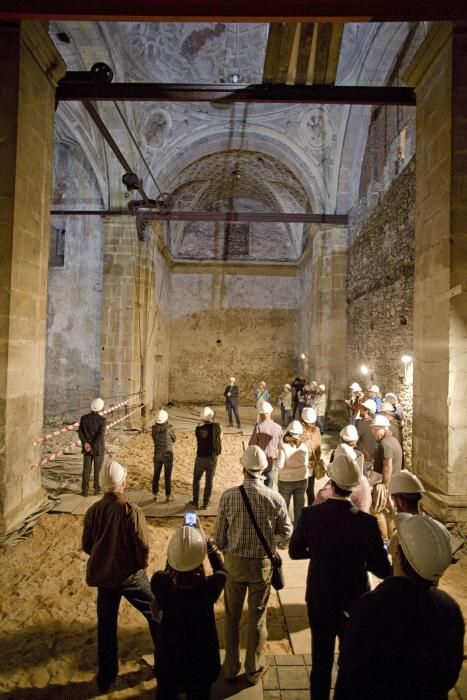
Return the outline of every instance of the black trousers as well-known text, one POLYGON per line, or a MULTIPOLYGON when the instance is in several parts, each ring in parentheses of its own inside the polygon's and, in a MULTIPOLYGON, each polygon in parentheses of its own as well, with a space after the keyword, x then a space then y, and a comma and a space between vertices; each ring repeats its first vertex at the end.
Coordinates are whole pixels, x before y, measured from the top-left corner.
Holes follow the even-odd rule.
POLYGON ((93 465, 94 467, 94 491, 100 491, 99 480, 99 476, 104 460, 105 455, 95 456, 91 454, 83 454, 82 490, 82 494, 87 494, 89 489, 89 482, 93 465))
POLYGON ((156 648, 158 630, 158 626, 152 617, 150 605, 154 597, 151 591, 148 577, 144 570, 139 570, 118 587, 98 587, 97 604, 98 630, 98 677, 101 682, 112 682, 118 674, 118 655, 117 622, 119 606, 122 596, 134 607, 143 614, 148 623, 154 646, 156 648))
POLYGON ((226 400, 226 409, 228 416, 229 426, 233 426, 232 411, 235 417, 237 423, 237 427, 240 428, 241 424, 238 409, 238 405, 236 401, 226 400))
POLYGON ((152 494, 157 495, 159 488, 159 483, 162 467, 164 467, 165 493, 166 497, 171 495, 171 479, 173 468, 173 452, 170 451, 163 454, 158 455, 154 457, 154 470, 152 482, 152 494))
POLYGON ((308 614, 312 637, 311 647, 312 655, 310 678, 310 696, 312 700, 329 700, 331 688, 331 677, 334 660, 334 651, 336 638, 339 638, 339 647, 341 646, 345 620, 345 613, 339 612, 320 611, 319 615, 308 606, 308 614))

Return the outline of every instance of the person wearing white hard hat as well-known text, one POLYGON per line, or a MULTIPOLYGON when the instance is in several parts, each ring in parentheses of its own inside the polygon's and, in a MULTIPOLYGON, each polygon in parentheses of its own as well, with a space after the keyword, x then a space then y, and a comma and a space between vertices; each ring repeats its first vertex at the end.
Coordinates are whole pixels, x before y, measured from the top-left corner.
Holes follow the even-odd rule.
MULTIPOLYGON (((305 496, 309 474, 308 465, 309 459, 308 448, 302 441, 304 429, 300 421, 293 421, 287 428, 279 453, 277 464, 278 468, 278 490, 285 500, 288 510, 292 499, 294 515, 293 523, 295 528, 305 503, 305 496)), ((307 409, 302 410, 302 416, 307 409)), ((281 546, 286 546, 284 540, 281 546)))
POLYGON ((157 679, 156 696, 158 700, 176 699, 180 693, 186 693, 188 698, 209 699, 211 686, 220 672, 220 661, 219 644, 215 620, 214 606, 225 586, 227 575, 221 554, 212 540, 206 537, 197 520, 195 525, 178 527, 168 544, 166 569, 155 572, 151 580, 151 589, 154 596, 152 607, 155 619, 160 619, 160 626, 155 667, 155 674, 157 679), (207 554, 213 574, 206 575, 204 562, 207 554))
POLYGON ((373 436, 377 442, 377 449, 375 453, 374 466, 369 482, 373 485, 372 496, 372 512, 376 517, 384 539, 389 542, 394 528, 393 509, 391 501, 388 497, 387 488, 391 477, 401 471, 403 464, 403 455, 401 446, 391 434, 389 421, 384 415, 376 415, 371 425, 373 436))
POLYGON ((356 426, 359 438, 357 445, 358 450, 362 452, 364 456, 364 473, 369 479, 373 468, 374 457, 377 448, 377 444, 371 429, 371 424, 376 413, 376 404, 373 399, 367 399, 360 404, 360 412, 361 418, 357 421, 356 426))
POLYGON ((301 414, 301 420, 303 428, 302 443, 308 448, 308 469, 309 473, 306 491, 307 497, 307 504, 312 506, 315 496, 315 490, 316 470, 321 458, 321 433, 319 429, 316 425, 317 414, 315 409, 311 407, 305 407, 301 414))
POLYGON ((228 385, 225 387, 224 392, 226 412, 228 417, 228 427, 233 427, 233 420, 232 413, 235 417, 238 429, 241 429, 241 423, 238 409, 239 393, 239 387, 237 386, 235 377, 230 376, 228 385))
POLYGON ((152 486, 153 499, 156 503, 158 499, 159 482, 162 470, 164 467, 164 481, 166 502, 174 501, 174 497, 171 492, 171 480, 173 468, 173 444, 176 440, 176 436, 173 427, 169 422, 169 415, 163 408, 157 412, 155 423, 152 427, 152 437, 154 445, 154 452, 153 463, 154 469, 153 473, 152 486))
MULTIPOLYGON (((396 513, 400 514, 404 513, 412 515, 420 514, 420 503, 425 490, 421 482, 416 475, 404 469, 393 476, 389 482, 387 491, 393 502, 396 513)), ((393 556, 397 545, 397 532, 393 532, 388 548, 389 555, 393 556)), ((397 520, 397 514, 394 519, 397 520)))
POLYGON ((346 628, 334 696, 335 700, 414 700, 447 700, 450 689, 455 685, 462 667, 464 648, 464 622, 461 609, 452 597, 437 587, 439 579, 452 560, 448 531, 442 524, 424 515, 397 515, 397 548, 393 558, 394 576, 386 579, 374 590, 362 596, 353 607, 346 628))
MULTIPOLYGON (((350 499, 355 506, 365 512, 369 513, 372 502, 371 493, 371 488, 368 479, 363 473, 363 465, 364 459, 362 453, 356 449, 358 434, 354 425, 350 424, 342 429, 339 434, 341 442, 331 454, 330 463, 341 454, 347 455, 359 464, 362 476, 359 485, 352 491, 350 499)), ((313 505, 318 505, 333 496, 332 482, 330 478, 329 480, 318 492, 313 505)))
POLYGON ((148 563, 149 545, 147 523, 142 509, 125 499, 127 469, 114 460, 104 464, 100 472, 100 486, 105 492, 103 497, 89 508, 85 514, 82 538, 82 548, 89 556, 86 569, 86 583, 92 587, 97 587, 98 653, 97 685, 102 692, 108 691, 118 674, 117 617, 122 596, 145 617, 148 623, 154 646, 156 646, 158 627, 151 614, 151 604, 153 597, 146 571, 148 563))
POLYGON ((105 417, 100 414, 104 407, 104 402, 102 398, 94 398, 90 405, 91 412, 82 416, 79 423, 78 434, 82 445, 83 463, 81 492, 84 497, 87 497, 89 492, 89 482, 92 470, 94 466, 94 495, 100 494, 99 476, 105 457, 105 443, 106 421, 105 417))
POLYGON ((366 389, 365 396, 366 398, 374 400, 376 404, 376 414, 380 414, 382 401, 380 394, 380 390, 379 385, 373 384, 366 389))
POLYGON ((317 388, 316 394, 314 402, 314 407, 316 411, 317 416, 316 423, 322 435, 324 432, 324 425, 327 402, 326 388, 324 384, 319 384, 317 388))
POLYGON ((380 414, 388 419, 390 423, 390 427, 391 433, 397 440, 402 448, 402 427, 395 415, 395 406, 391 402, 383 400, 381 407, 381 411, 380 414))
POLYGON ((394 413, 395 417, 399 422, 402 425, 404 421, 404 411, 402 406, 398 400, 397 395, 392 392, 389 392, 384 396, 383 401, 391 403, 394 407, 395 411, 394 413))
POLYGON ((312 640, 312 655, 310 681, 311 698, 322 700, 329 698, 336 637, 342 642, 345 619, 356 600, 369 589, 368 570, 383 579, 391 575, 391 568, 380 532, 374 517, 354 507, 350 499, 352 493, 361 482, 361 466, 348 454, 339 454, 327 468, 332 482, 333 495, 320 505, 304 508, 289 544, 290 559, 310 559, 306 589, 306 600, 312 640))
POLYGON ((296 414, 298 409, 299 399, 299 394, 303 389, 306 383, 305 379, 301 376, 296 376, 291 385, 292 387, 293 396, 292 409, 292 413, 291 420, 295 420, 296 414))
POLYGON ((349 418, 350 424, 355 425, 357 421, 360 417, 360 405, 363 400, 363 393, 361 385, 357 382, 353 382, 350 386, 350 397, 345 402, 348 408, 349 414, 349 418))
POLYGON ((276 553, 276 538, 287 539, 293 531, 284 500, 281 495, 264 485, 262 475, 268 464, 265 452, 255 444, 247 447, 240 460, 243 470, 243 495, 239 487, 228 488, 221 496, 214 532, 214 540, 219 548, 225 552, 225 562, 229 575, 224 594, 225 606, 224 628, 225 632, 225 647, 224 676, 230 681, 240 673, 240 624, 245 597, 248 593, 248 614, 246 652, 244 665, 248 682, 255 685, 268 667, 263 651, 267 638, 266 615, 271 586, 272 566, 250 517, 244 498, 248 499, 258 526, 272 553, 276 553))
POLYGON ((283 384, 283 390, 279 397, 279 404, 281 412, 281 423, 282 427, 286 427, 290 423, 292 419, 292 389, 290 384, 283 384))
POLYGON ((273 487, 275 474, 276 473, 275 464, 282 439, 282 428, 272 419, 273 407, 269 402, 265 401, 261 404, 261 411, 259 415, 260 420, 255 426, 249 441, 249 445, 258 445, 265 452, 268 462, 268 466, 264 472, 265 480, 265 485, 271 488, 273 487))
POLYGON ((261 411, 263 403, 268 402, 270 397, 270 395, 265 381, 261 381, 255 390, 255 403, 257 411, 257 415, 256 422, 259 423, 261 419, 260 420, 261 411))
POLYGON ((212 491, 213 481, 217 465, 218 457, 221 454, 222 446, 221 442, 222 430, 220 423, 214 421, 214 411, 209 407, 204 407, 200 413, 201 425, 198 425, 195 430, 195 435, 197 443, 197 450, 194 468, 192 490, 193 494, 191 504, 193 507, 198 508, 199 501, 200 483, 203 474, 205 474, 205 480, 202 509, 208 509, 212 491))

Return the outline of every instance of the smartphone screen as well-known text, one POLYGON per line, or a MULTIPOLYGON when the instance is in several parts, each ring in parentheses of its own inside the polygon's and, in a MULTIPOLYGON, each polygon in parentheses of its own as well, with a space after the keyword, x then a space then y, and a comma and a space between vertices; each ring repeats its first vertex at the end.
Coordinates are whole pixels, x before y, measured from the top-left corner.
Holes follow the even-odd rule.
POLYGON ((189 511, 185 513, 184 518, 184 526, 196 527, 197 525, 197 513, 194 511, 189 511))

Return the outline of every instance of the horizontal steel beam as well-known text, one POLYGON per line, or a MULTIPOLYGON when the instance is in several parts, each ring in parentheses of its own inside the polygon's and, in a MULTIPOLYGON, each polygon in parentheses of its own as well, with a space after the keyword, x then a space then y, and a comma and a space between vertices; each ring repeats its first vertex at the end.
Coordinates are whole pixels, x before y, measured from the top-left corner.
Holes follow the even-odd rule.
POLYGON ((315 223, 339 225, 348 225, 348 215, 302 213, 264 212, 235 212, 199 211, 173 211, 165 213, 151 209, 136 209, 131 211, 119 210, 61 210, 51 210, 51 215, 62 216, 138 216, 143 220, 175 221, 226 222, 260 222, 271 223, 275 222, 290 223, 315 223))
POLYGON ((110 0, 82 0, 71 2, 64 0, 3 0, 0 4, 0 19, 68 20, 111 21, 132 21, 155 22, 164 21, 205 22, 216 21, 273 22, 298 21, 310 22, 361 21, 381 21, 451 20, 466 18, 466 4, 458 0, 384 0, 288 0, 254 0, 226 0, 216 2, 203 0, 110 0))
POLYGON ((59 101, 77 101, 84 100, 107 101, 134 101, 205 102, 234 103, 238 102, 257 103, 287 103, 384 105, 401 105, 416 106, 415 91, 409 87, 401 87, 329 86, 315 85, 311 86, 268 84, 239 84, 235 85, 215 84, 126 83, 78 82, 66 77, 59 82, 55 97, 59 101))

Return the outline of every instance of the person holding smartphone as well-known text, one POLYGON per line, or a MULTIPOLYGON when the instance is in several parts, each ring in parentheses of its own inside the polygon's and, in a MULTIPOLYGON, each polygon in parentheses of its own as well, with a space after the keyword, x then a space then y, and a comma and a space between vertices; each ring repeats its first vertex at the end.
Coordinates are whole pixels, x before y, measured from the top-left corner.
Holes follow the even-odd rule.
POLYGON ((154 618, 160 622, 160 627, 155 668, 157 681, 156 700, 176 700, 178 693, 187 693, 187 700, 209 700, 211 687, 220 672, 220 661, 219 644, 215 622, 214 605, 223 591, 227 578, 222 556, 213 541, 205 536, 195 511, 185 513, 183 526, 177 528, 168 545, 166 569, 154 573, 150 584, 154 599, 152 606, 154 618), (203 563, 207 554, 213 573, 206 575, 203 563))

